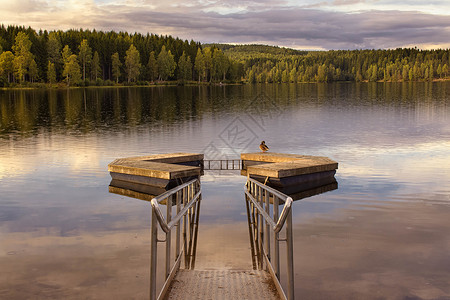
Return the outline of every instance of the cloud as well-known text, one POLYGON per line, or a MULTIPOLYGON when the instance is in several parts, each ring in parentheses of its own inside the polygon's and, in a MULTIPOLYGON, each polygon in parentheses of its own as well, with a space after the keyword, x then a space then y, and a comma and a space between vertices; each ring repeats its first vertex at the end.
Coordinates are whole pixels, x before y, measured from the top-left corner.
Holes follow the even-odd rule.
MULTIPOLYGON (((259 2, 251 1, 238 2, 233 0, 205 1, 190 2, 188 5, 182 2, 128 1, 114 2, 95 2, 87 0, 76 3, 70 0, 66 6, 60 5, 40 11, 35 9, 14 14, 2 12, 0 17, 7 23, 30 25, 36 28, 55 29, 84 28, 135 32, 163 34, 168 34, 185 39, 192 39, 205 42, 242 43, 263 43, 298 48, 327 49, 395 48, 407 45, 445 45, 450 44, 450 18, 446 15, 431 14, 417 11, 384 10, 341 11, 329 9, 309 9, 290 4, 286 1, 279 3, 268 1, 259 2)), ((331 8, 335 6, 344 6, 358 2, 359 7, 368 1, 356 0, 337 0, 324 4, 331 8)), ((22 0, 21 3, 30 2, 34 0, 22 0)))

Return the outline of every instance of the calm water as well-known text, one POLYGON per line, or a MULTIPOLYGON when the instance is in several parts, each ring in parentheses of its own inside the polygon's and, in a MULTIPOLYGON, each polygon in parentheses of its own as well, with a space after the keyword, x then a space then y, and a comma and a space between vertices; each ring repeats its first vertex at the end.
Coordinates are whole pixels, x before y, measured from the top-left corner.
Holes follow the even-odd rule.
MULTIPOLYGON (((0 299, 54 298, 77 299, 148 299, 150 227, 150 203, 107 192, 110 179, 106 165, 116 158, 170 152, 199 152, 211 159, 219 157, 237 158, 240 153, 258 151, 259 142, 264 139, 272 151, 327 156, 339 162, 338 189, 295 202, 294 209, 294 237, 296 297, 304 299, 450 299, 450 83, 323 84, 203 87, 132 88, 47 91, 0 91, 0 299)), ((221 173, 206 173, 202 179, 203 195, 196 267, 201 268, 251 268, 243 188, 245 178, 231 172, 221 173)))

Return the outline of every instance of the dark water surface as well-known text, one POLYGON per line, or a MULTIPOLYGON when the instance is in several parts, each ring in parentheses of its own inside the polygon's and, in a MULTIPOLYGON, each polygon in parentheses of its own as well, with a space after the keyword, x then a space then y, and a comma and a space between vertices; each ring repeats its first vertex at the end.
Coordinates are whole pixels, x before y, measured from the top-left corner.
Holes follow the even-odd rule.
MULTIPOLYGON (((272 151, 327 156, 339 162, 338 189, 295 202, 293 207, 296 299, 450 299, 450 83, 437 83, 258 85, 211 87, 179 87, 58 90, 0 91, 0 299, 147 299, 149 292, 150 207, 148 202, 110 193, 107 164, 116 158, 170 152, 200 152, 211 158, 224 157, 235 158, 240 153, 258 151, 259 142, 264 139, 272 151)), ((236 173, 216 173, 202 176, 203 200, 201 209, 197 261, 197 268, 252 268, 243 190, 245 179, 236 173)))

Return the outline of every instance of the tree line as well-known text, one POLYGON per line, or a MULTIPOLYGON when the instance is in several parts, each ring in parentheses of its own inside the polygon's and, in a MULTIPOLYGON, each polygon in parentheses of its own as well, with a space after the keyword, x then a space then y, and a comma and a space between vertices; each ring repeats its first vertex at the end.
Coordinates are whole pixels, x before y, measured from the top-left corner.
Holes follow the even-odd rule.
MULTIPOLYGON (((286 50, 282 48, 256 45, 252 49, 260 49, 260 51, 250 51, 249 45, 227 46, 223 48, 225 55, 244 65, 245 79, 249 82, 273 82, 277 83, 286 82, 300 82, 367 81, 428 81, 447 78, 450 76, 450 49, 424 50, 413 48, 403 48, 384 50, 349 50, 327 51, 304 51, 286 50)), ((216 46, 221 48, 221 44, 216 46)))
POLYGON ((22 86, 46 83, 72 86, 132 84, 147 84, 151 82, 177 81, 182 83, 187 82, 245 82, 255 83, 358 81, 427 81, 448 78, 450 74, 450 49, 422 50, 415 48, 410 49, 374 50, 302 51, 292 49, 261 45, 230 45, 218 44, 202 45, 198 42, 185 40, 168 36, 110 31, 106 32, 93 30, 44 31, 20 26, 2 26, 0 28, 0 86, 22 86))
POLYGON ((145 84, 149 82, 175 80, 182 82, 189 81, 216 82, 228 80, 237 81, 243 76, 243 67, 238 63, 233 63, 218 47, 203 47, 199 42, 183 40, 169 36, 160 36, 152 34, 143 35, 139 33, 130 34, 126 32, 106 32, 93 30, 41 31, 37 32, 30 27, 8 26, 1 25, 0 30, 0 86, 30 85, 37 82, 54 84, 77 85, 145 84))

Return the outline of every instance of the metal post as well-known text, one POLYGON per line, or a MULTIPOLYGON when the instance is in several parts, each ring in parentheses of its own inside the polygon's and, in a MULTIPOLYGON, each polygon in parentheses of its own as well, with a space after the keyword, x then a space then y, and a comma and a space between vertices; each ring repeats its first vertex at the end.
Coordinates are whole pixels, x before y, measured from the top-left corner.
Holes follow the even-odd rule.
POLYGON ((156 280, 157 260, 157 242, 158 230, 157 225, 158 227, 156 214, 153 208, 152 209, 151 232, 151 249, 150 272, 150 300, 156 300, 156 280))
POLYGON ((254 242, 252 224, 253 224, 252 220, 252 216, 250 213, 250 209, 249 204, 248 197, 245 193, 245 200, 247 212, 248 227, 249 231, 249 236, 251 249, 251 253, 253 269, 256 270, 257 267, 255 258, 256 254, 255 253, 254 242))
MULTIPOLYGON (((178 221, 176 231, 176 246, 175 259, 179 259, 178 258, 180 254, 180 236, 181 230, 180 225, 180 221, 178 221)), ((181 191, 178 191, 176 194, 176 203, 177 207, 176 209, 177 215, 178 215, 181 209, 181 191)))
MULTIPOLYGON (((185 259, 185 268, 187 268, 187 263, 188 265, 186 253, 187 247, 187 218, 185 213, 183 216, 183 238, 185 259)), ((183 206, 184 208, 187 204, 187 187, 186 187, 182 189, 183 195, 183 206)))
MULTIPOLYGON (((269 260, 270 261, 271 261, 271 257, 270 240, 270 227, 269 222, 265 221, 266 226, 265 230, 266 234, 266 253, 269 260)), ((265 197, 265 209, 266 213, 270 215, 270 195, 268 191, 264 191, 265 197)), ((268 265, 267 267, 267 272, 268 270, 268 265)))
POLYGON ((293 242, 292 215, 292 209, 287 216, 286 225, 286 236, 287 246, 286 244, 287 252, 287 262, 288 282, 288 298, 289 300, 293 300, 294 298, 294 278, 293 257, 293 242))
POLYGON ((197 246, 198 229, 199 225, 200 206, 201 202, 201 196, 200 194, 197 204, 197 208, 195 224, 194 237, 194 243, 192 255, 191 265, 191 269, 194 269, 195 267, 196 252, 197 246))
MULTIPOLYGON (((171 242, 171 231, 170 231, 166 233, 166 244, 165 242, 166 249, 166 253, 165 278, 168 278, 170 271, 171 242)), ((166 201, 167 211, 166 218, 166 222, 170 222, 171 221, 172 203, 172 195, 168 197, 167 196, 166 201)))
MULTIPOLYGON (((274 232, 274 260, 273 258, 275 272, 278 279, 280 279, 280 266, 279 245, 279 233, 274 232)), ((279 199, 277 196, 273 195, 274 199, 274 204, 273 202, 274 208, 273 215, 274 221, 278 220, 279 214, 279 199)))
MULTIPOLYGON (((265 228, 264 223, 265 222, 264 218, 262 214, 258 212, 259 217, 260 221, 259 223, 260 241, 259 246, 261 250, 261 253, 264 253, 264 226, 265 228)), ((260 187, 258 187, 258 201, 262 208, 264 208, 263 193, 263 189, 260 187)), ((261 269, 264 268, 264 256, 262 256, 261 263, 261 269)))

